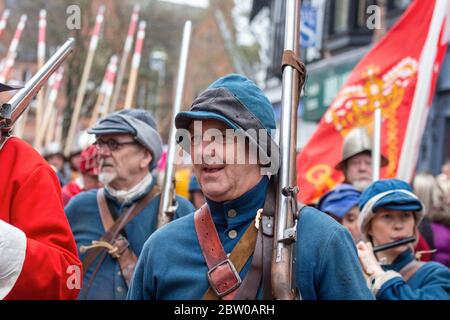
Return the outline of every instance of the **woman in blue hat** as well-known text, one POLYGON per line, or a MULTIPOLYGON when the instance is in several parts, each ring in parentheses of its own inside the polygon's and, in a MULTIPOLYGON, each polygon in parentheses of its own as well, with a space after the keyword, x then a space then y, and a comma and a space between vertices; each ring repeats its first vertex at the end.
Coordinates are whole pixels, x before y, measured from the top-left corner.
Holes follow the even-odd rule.
POLYGON ((395 179, 377 181, 369 186, 362 194, 359 202, 360 212, 359 220, 362 237, 365 242, 360 242, 357 246, 359 258, 364 271, 368 277, 368 285, 378 300, 427 300, 432 299, 447 300, 450 296, 450 269, 440 263, 432 262, 420 262, 415 259, 412 244, 402 245, 374 254, 373 247, 382 245, 409 237, 414 236, 423 217, 424 206, 417 196, 412 193, 412 189, 406 182, 395 179))
POLYGON ((361 236, 358 221, 359 212, 358 203, 361 193, 356 188, 349 184, 342 184, 325 194, 320 200, 318 204, 318 209, 328 214, 350 231, 355 242, 359 241, 361 236))

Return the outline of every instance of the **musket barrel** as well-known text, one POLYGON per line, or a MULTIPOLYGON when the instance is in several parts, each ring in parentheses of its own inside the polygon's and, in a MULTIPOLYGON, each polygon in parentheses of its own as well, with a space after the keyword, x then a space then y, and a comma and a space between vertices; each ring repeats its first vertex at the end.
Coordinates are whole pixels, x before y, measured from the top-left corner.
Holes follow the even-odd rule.
MULTIPOLYGON (((275 247, 274 258, 272 262, 272 287, 275 298, 280 299, 292 299, 294 298, 291 286, 292 272, 292 249, 288 249, 292 244, 286 243, 285 234, 286 229, 293 227, 294 223, 293 213, 290 207, 289 198, 282 193, 283 188, 288 187, 292 187, 296 185, 295 157, 297 128, 297 112, 299 96, 299 74, 293 67, 289 66, 284 67, 282 81, 283 86, 282 97, 282 107, 280 129, 280 154, 279 185, 277 189, 277 198, 275 238, 275 247)), ((300 7, 301 0, 286 0, 285 40, 284 50, 292 50, 298 58, 299 55, 300 7)))
POLYGON ((47 81, 50 76, 55 72, 73 50, 75 40, 70 37, 44 65, 26 84, 24 88, 20 89, 9 101, 8 103, 11 109, 11 116, 10 120, 12 126, 15 122, 25 110, 30 102, 33 98, 47 81))
POLYGON ((171 127, 169 137, 166 163, 166 167, 163 186, 160 203, 158 219, 158 228, 169 222, 172 217, 168 217, 168 210, 170 206, 170 203, 174 195, 175 190, 170 190, 173 188, 172 184, 174 173, 174 163, 176 144, 176 130, 174 126, 175 121, 175 117, 181 109, 185 79, 191 33, 192 25, 191 21, 186 21, 184 27, 179 64, 175 98, 172 113, 171 127))

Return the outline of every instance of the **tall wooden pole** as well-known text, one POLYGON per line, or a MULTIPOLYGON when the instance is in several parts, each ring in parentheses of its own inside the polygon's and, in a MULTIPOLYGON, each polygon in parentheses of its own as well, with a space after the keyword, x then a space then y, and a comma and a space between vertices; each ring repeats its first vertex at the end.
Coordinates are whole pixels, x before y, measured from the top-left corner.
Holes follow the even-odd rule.
MULTIPOLYGON (((41 148, 41 141, 37 138, 45 132, 46 128, 41 121, 42 121, 44 107, 45 93, 43 89, 37 94, 37 105, 35 121, 35 135, 34 148, 41 148)), ((43 66, 45 62, 46 42, 46 10, 41 10, 40 13, 39 23, 38 42, 38 70, 43 66)))
POLYGON ((2 14, 1 18, 0 19, 0 36, 1 36, 6 27, 8 18, 9 18, 10 12, 10 10, 9 9, 5 9, 2 14))
MULTIPOLYGON (((48 127, 47 134, 45 137, 45 143, 47 146, 50 142, 55 141, 55 132, 59 129, 58 126, 57 119, 59 111, 56 105, 56 100, 58 97, 59 90, 61 87, 62 82, 64 73, 64 68, 60 68, 60 70, 58 70, 58 74, 57 78, 51 89, 48 101, 48 107, 52 111, 48 127)), ((59 140, 58 143, 62 143, 59 140)), ((61 124, 62 126, 62 121, 61 124)))
MULTIPOLYGON (((24 29, 26 24, 27 19, 27 15, 23 14, 21 17, 12 40, 10 44, 8 52, 4 60, 2 61, 0 78, 0 82, 4 83, 8 78, 13 66, 15 62, 15 59, 17 55, 17 49, 24 29)), ((26 123, 27 117, 27 113, 22 117, 21 117, 14 128, 14 134, 20 138, 23 138, 24 128, 26 123)))
POLYGON ((93 33, 91 39, 89 49, 83 71, 79 89, 78 90, 71 121, 65 145, 64 154, 69 157, 74 137, 80 114, 81 109, 83 102, 86 89, 86 85, 88 80, 90 71, 92 66, 93 59, 97 48, 100 30, 104 19, 104 13, 105 9, 104 5, 101 5, 98 10, 98 14, 97 15, 93 33))
POLYGON ((106 115, 108 112, 107 107, 113 90, 115 74, 117 69, 117 61, 118 59, 116 55, 113 55, 110 60, 106 69, 104 77, 102 83, 100 87, 99 92, 95 106, 93 110, 90 122, 90 126, 93 126, 99 117, 106 115))
MULTIPOLYGON (((36 136, 36 141, 39 146, 42 146, 43 141, 46 135, 46 133, 54 131, 52 120, 52 116, 54 112, 55 103, 61 84, 63 76, 64 68, 60 67, 49 82, 49 92, 48 99, 44 113, 40 124, 42 128, 39 132, 39 136, 36 136)), ((47 145, 47 141, 45 141, 45 145, 47 145)))
POLYGON ((8 78, 10 72, 14 64, 17 53, 17 48, 19 44, 21 37, 23 31, 25 27, 27 19, 27 15, 23 14, 21 17, 12 40, 10 44, 8 52, 3 62, 2 69, 0 75, 0 82, 4 83, 8 78))
POLYGON ((135 48, 132 60, 130 75, 126 95, 124 108, 128 109, 133 107, 134 95, 138 74, 139 67, 145 34, 146 22, 144 21, 140 21, 137 36, 135 48))
POLYGON ((123 80, 130 52, 132 48, 133 40, 136 30, 139 14, 140 9, 139 5, 135 5, 131 18, 126 39, 124 46, 118 71, 116 80, 114 86, 114 90, 110 106, 107 107, 111 111, 115 111, 118 103, 118 101, 121 91, 123 80))

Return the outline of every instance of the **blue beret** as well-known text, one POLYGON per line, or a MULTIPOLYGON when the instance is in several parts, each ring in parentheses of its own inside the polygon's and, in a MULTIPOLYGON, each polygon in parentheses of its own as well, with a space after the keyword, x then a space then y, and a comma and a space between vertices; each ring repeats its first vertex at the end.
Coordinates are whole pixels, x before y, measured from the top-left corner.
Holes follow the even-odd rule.
POLYGON ((331 213, 341 219, 342 219, 349 210, 358 205, 358 201, 360 197, 361 193, 350 184, 343 184, 338 186, 323 196, 320 200, 318 204, 318 209, 325 212, 331 213))

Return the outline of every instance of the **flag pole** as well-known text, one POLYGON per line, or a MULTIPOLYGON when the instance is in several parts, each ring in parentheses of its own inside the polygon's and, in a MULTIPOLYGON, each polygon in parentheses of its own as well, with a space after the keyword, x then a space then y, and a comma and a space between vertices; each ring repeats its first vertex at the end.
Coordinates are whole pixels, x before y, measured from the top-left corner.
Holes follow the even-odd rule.
POLYGON ((91 39, 89 49, 83 71, 79 89, 78 90, 71 121, 65 145, 64 153, 67 157, 70 153, 80 113, 84 98, 87 83, 92 65, 95 52, 97 48, 100 30, 104 19, 105 6, 101 5, 98 10, 98 14, 97 15, 93 33, 91 39))
POLYGON ((436 58, 440 32, 445 18, 449 24, 450 15, 448 12, 450 9, 450 2, 446 0, 436 0, 428 34, 423 48, 421 52, 418 70, 418 75, 417 84, 409 116, 408 123, 398 165, 397 178, 408 182, 412 181, 417 163, 421 139, 424 131, 429 110, 429 102, 431 82, 433 71, 435 66, 434 62, 436 58))
POLYGON ((382 115, 380 107, 376 107, 374 111, 373 143, 372 152, 372 179, 374 182, 380 179, 380 170, 381 166, 380 162, 381 154, 381 131, 382 115))
POLYGON ((124 45, 123 52, 120 63, 116 80, 114 86, 114 91, 110 106, 107 108, 111 111, 115 111, 118 103, 119 95, 120 95, 127 64, 129 55, 132 48, 133 40, 137 25, 139 15, 140 7, 139 5, 135 5, 131 18, 126 39, 124 45))
POLYGON ((127 89, 124 108, 128 109, 132 107, 137 78, 138 72, 141 56, 145 35, 146 21, 140 21, 137 36, 134 54, 133 55, 130 76, 127 89))

